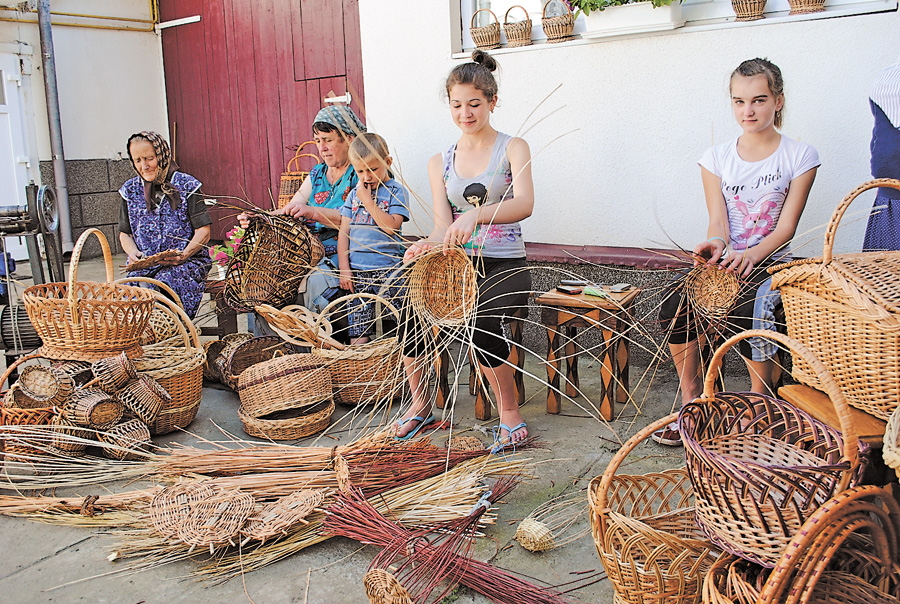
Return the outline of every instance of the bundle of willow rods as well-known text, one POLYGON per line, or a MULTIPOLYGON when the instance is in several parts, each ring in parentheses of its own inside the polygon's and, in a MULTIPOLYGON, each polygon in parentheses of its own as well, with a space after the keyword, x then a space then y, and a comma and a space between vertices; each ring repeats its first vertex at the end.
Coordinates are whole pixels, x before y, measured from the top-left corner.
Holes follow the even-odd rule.
POLYGON ((444 556, 443 569, 446 577, 458 577, 458 582, 500 604, 569 604, 574 600, 559 591, 538 586, 517 577, 506 571, 455 553, 451 554, 436 551, 434 546, 422 540, 420 532, 408 529, 389 520, 357 491, 336 495, 336 503, 328 508, 324 529, 332 534, 346 536, 362 543, 392 548, 395 544, 411 544, 420 560, 444 556))

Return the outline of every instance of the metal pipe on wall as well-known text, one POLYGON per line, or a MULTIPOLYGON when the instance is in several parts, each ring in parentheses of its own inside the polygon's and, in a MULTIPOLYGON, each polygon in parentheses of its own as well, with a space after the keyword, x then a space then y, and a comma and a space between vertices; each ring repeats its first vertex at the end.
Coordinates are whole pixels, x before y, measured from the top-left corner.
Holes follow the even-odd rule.
POLYGON ((64 254, 72 251, 74 247, 72 236, 64 155, 58 92, 52 36, 50 5, 50 0, 38 0, 37 8, 38 12, 41 51, 48 116, 51 150, 60 222, 60 233, 62 241, 62 249, 64 254))

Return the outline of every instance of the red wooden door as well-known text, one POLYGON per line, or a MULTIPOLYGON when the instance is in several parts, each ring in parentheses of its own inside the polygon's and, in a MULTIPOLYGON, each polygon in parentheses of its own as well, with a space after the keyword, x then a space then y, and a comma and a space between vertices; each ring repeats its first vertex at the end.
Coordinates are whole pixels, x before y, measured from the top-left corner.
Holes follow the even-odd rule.
MULTIPOLYGON (((170 129, 177 160, 182 169, 204 182, 203 191, 228 203, 228 195, 248 201, 259 207, 270 208, 277 197, 280 175, 293 152, 289 148, 312 139, 311 126, 315 114, 323 105, 322 99, 331 92, 339 96, 352 91, 352 108, 359 114, 364 99, 358 11, 358 0, 160 0, 161 22, 200 15, 201 21, 162 30, 162 42, 170 129)), ((213 238, 218 239, 235 223, 236 210, 219 208, 211 210, 214 219, 213 238)), ((300 164, 305 171, 315 163, 306 157, 300 164)))

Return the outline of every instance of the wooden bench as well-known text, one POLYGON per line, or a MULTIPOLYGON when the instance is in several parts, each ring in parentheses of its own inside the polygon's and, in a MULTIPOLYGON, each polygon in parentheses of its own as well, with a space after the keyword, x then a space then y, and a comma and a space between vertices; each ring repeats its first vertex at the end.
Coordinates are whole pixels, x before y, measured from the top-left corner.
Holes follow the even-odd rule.
MULTIPOLYGON (((881 454, 886 426, 886 421, 850 406, 850 415, 860 440, 870 446, 872 463, 865 475, 864 483, 884 484, 894 479, 894 472, 884 464, 881 454)), ((840 423, 833 405, 827 394, 805 385, 793 384, 778 388, 778 396, 827 425, 840 431, 840 423)))

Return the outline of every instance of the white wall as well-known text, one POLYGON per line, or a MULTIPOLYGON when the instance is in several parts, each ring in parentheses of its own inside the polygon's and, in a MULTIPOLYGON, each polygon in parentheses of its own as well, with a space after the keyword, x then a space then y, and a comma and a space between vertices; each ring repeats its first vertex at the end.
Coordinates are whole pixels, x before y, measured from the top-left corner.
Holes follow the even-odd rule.
MULTIPOLYGON (((706 235, 706 215, 697 160, 705 148, 740 134, 731 113, 727 87, 728 75, 744 59, 764 55, 781 67, 786 83, 785 135, 812 143, 823 162, 795 240, 795 249, 806 256, 820 253, 824 226, 841 197, 869 177, 869 142, 872 120, 866 96, 879 70, 899 59, 896 41, 900 18, 895 12, 849 17, 698 31, 597 42, 549 45, 496 54, 500 66, 500 102, 492 121, 498 129, 512 133, 528 130, 524 137, 532 147, 536 196, 535 214, 523 224, 527 241, 566 244, 691 248, 706 235)), ((388 11, 381 0, 360 0, 367 119, 371 128, 385 136, 411 189, 430 207, 426 170, 427 158, 452 143, 459 134, 451 122, 441 88, 448 71, 461 60, 451 59, 450 3, 395 0, 388 11)), ((859 249, 864 229, 864 215, 874 195, 867 195, 845 219, 838 237, 838 250, 859 249)), ((409 231, 429 232, 428 210, 417 207, 409 231)))
MULTIPOLYGON (((168 135, 167 115, 160 42, 156 32, 121 31, 53 25, 53 36, 65 159, 118 158, 130 134, 140 130, 155 130, 168 135)), ((34 47, 32 78, 34 122, 37 136, 37 154, 42 161, 51 158, 38 28, 37 24, 0 22, 0 42, 24 42, 34 47)), ((52 11, 150 20, 150 0, 119 0, 112 2, 97 0, 53 0, 52 11)), ((54 17, 52 22, 63 21, 108 26, 149 27, 145 24, 54 17)), ((16 13, 0 10, 0 18, 14 18, 16 13)), ((37 19, 35 13, 20 17, 31 22, 37 19)))

